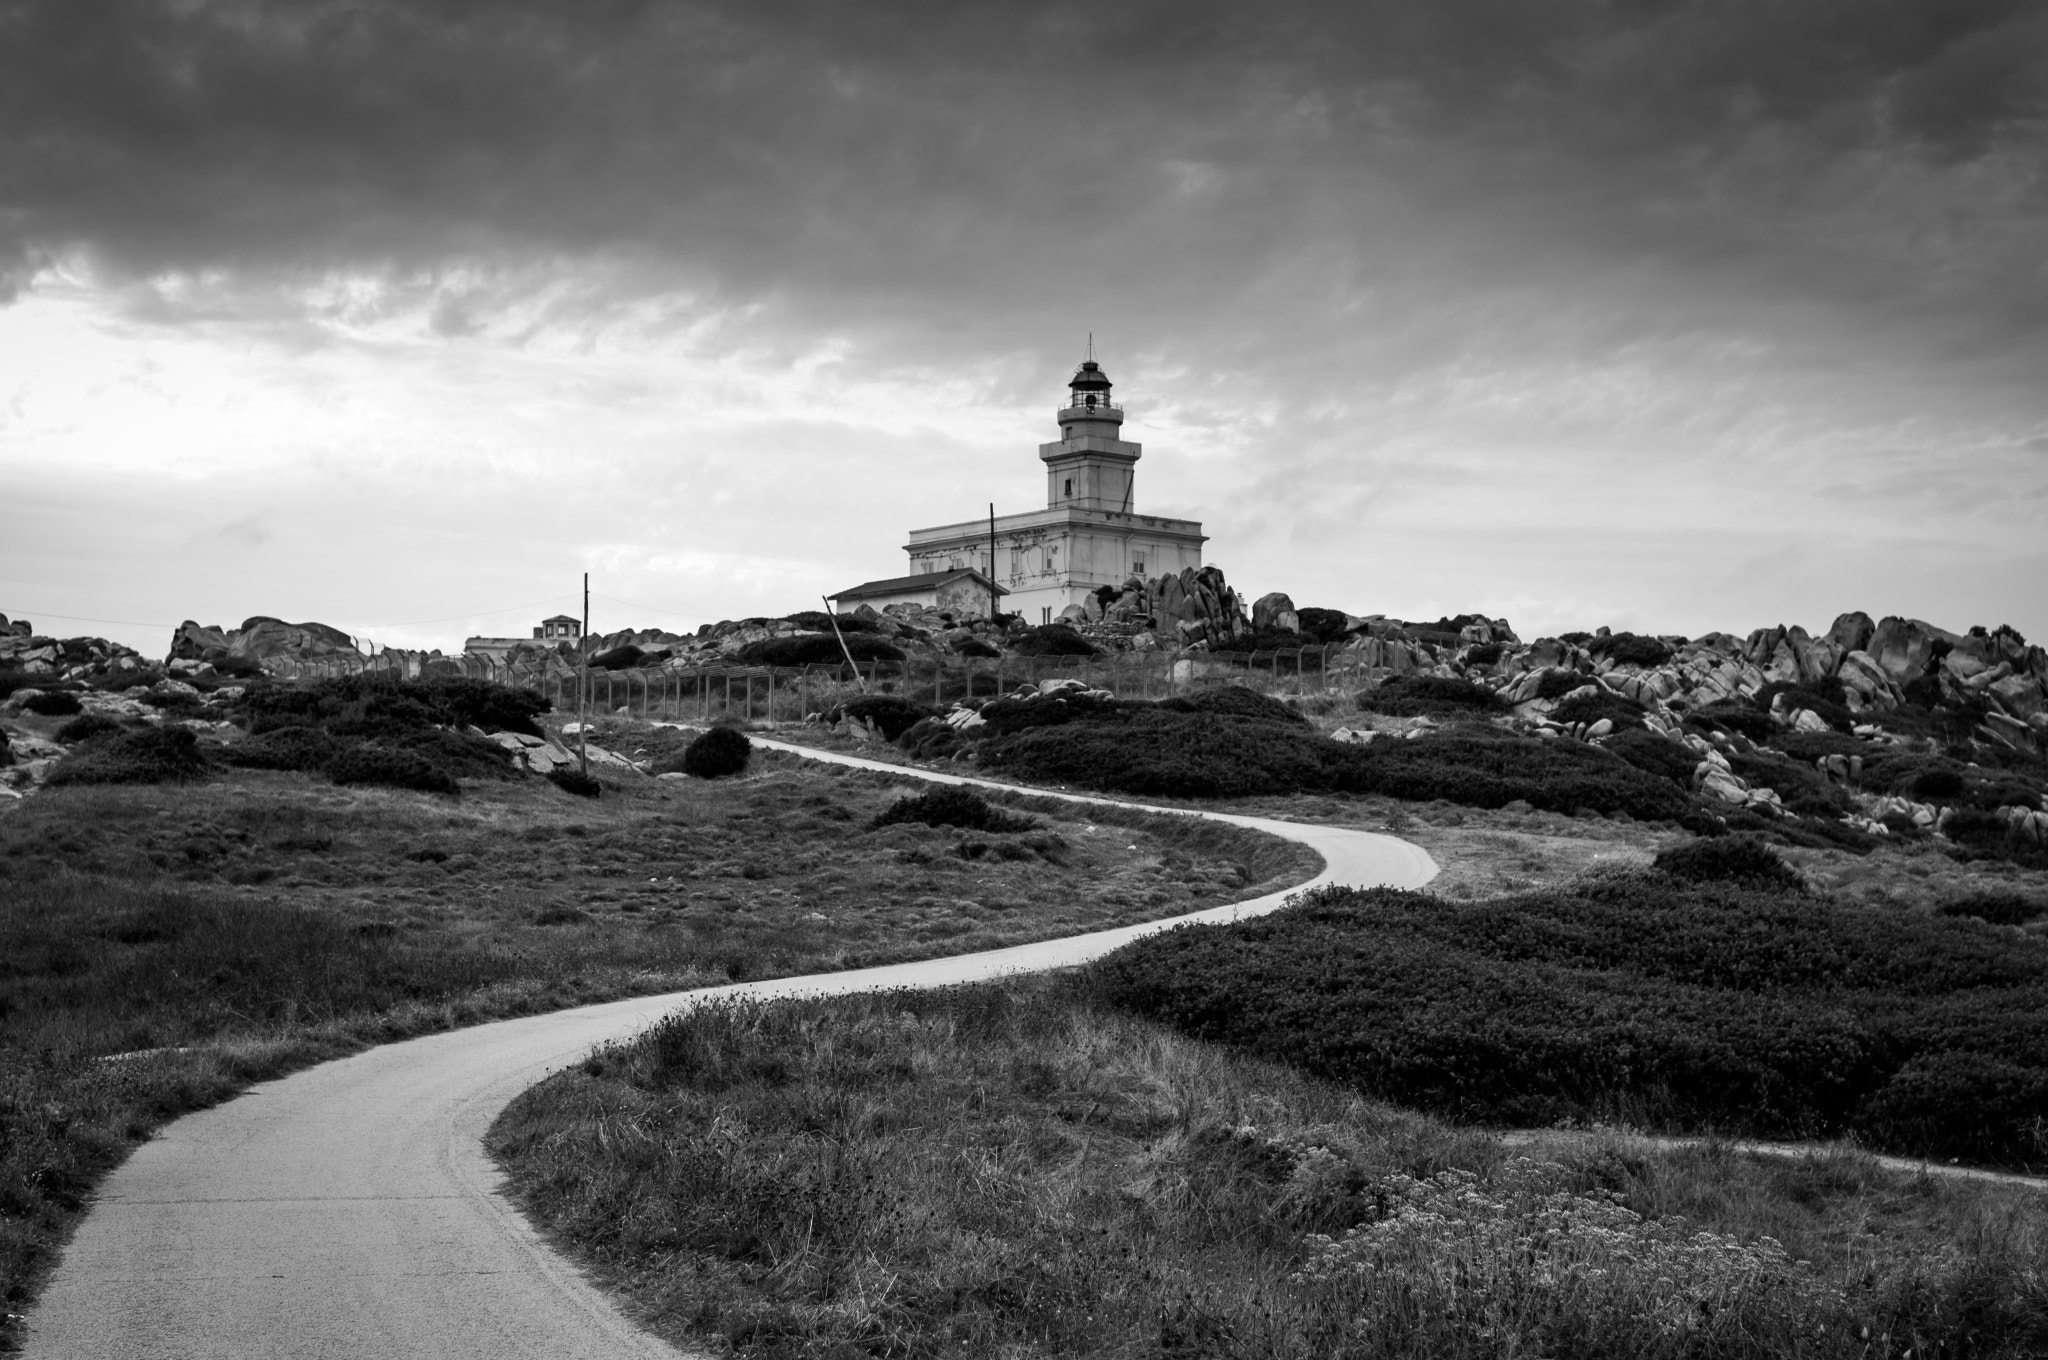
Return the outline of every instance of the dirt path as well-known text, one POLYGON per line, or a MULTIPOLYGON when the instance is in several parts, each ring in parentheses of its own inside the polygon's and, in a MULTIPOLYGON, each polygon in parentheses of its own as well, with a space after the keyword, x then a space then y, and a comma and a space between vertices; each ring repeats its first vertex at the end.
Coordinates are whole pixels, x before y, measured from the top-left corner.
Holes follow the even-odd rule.
MULTIPOLYGON (((673 1009, 716 996, 793 996, 946 985, 1074 965, 1179 922, 1232 920, 1277 909, 1293 889, 1176 918, 983 953, 642 998, 486 1025, 389 1045, 252 1088, 240 1098, 172 1122, 109 1177, 27 1327, 27 1356, 55 1360, 291 1360, 349 1356, 465 1360, 675 1357, 675 1350, 644 1333, 544 1243, 497 1192, 498 1174, 481 1147, 488 1126, 514 1095, 602 1042, 630 1036, 673 1009)), ((1326 864, 1310 882, 1420 887, 1437 873, 1427 853, 1391 836, 1230 814, 1194 813, 1310 845, 1326 864)), ((815 759, 955 784, 977 781, 762 740, 761 745, 815 759)), ((1120 800, 1053 792, 1078 803, 1111 804, 1120 800)))

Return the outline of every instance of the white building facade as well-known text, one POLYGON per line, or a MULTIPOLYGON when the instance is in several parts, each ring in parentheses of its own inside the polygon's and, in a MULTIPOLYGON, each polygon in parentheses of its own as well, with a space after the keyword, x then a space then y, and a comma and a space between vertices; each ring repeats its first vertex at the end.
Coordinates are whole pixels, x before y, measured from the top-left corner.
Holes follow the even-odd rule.
POLYGON ((1081 365, 1070 383, 1070 402, 1056 413, 1062 438, 1038 447, 1047 472, 1047 507, 1043 510, 912 530, 906 547, 913 575, 979 569, 1007 590, 1002 607, 1033 624, 1049 622, 1102 586, 1118 587, 1130 577, 1153 578, 1202 566, 1203 535, 1200 522, 1137 514, 1134 499, 1135 465, 1143 453, 1140 444, 1121 439, 1124 411, 1111 400, 1111 381, 1092 358, 1081 365))

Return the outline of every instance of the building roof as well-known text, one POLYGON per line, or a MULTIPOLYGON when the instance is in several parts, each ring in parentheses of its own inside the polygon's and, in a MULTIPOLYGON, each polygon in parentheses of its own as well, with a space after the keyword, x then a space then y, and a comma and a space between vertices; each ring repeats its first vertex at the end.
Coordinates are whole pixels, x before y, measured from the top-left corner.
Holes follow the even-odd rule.
POLYGON ((543 624, 549 623, 562 622, 574 623, 580 625, 580 620, 576 617, 563 614, 559 614, 542 620, 543 624))
POLYGON ((973 578, 985 589, 992 587, 998 596, 1010 593, 1007 589, 995 584, 976 569, 963 568, 941 572, 923 573, 866 582, 835 594, 832 598, 844 600, 903 593, 920 589, 937 589, 962 577, 973 578))

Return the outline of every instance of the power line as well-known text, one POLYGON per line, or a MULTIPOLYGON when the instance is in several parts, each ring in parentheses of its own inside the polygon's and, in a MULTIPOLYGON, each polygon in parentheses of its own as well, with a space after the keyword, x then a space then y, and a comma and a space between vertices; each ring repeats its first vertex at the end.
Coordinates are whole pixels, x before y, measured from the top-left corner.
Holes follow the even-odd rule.
POLYGON ((89 622, 127 626, 175 629, 181 625, 162 623, 107 619, 82 616, 71 616, 34 609, 28 609, 25 614, 36 617, 49 618, 71 621, 89 622))
POLYGON ((714 621, 705 616, 658 608, 609 596, 593 591, 593 596, 614 603, 659 614, 705 622, 714 621))

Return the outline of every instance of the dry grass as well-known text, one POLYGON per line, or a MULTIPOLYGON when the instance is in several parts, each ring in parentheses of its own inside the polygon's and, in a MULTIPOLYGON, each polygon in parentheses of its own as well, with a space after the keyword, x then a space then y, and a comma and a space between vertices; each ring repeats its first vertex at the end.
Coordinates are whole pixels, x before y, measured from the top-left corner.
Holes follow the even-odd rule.
POLYGON ((667 1337, 743 1356, 1778 1356, 2031 1355, 2048 1343, 2048 1207, 2037 1194, 1890 1176, 1850 1153, 1793 1163, 1753 1162, 1717 1149, 1662 1153, 1613 1139, 1572 1138, 1529 1164, 1485 1133, 1459 1130, 1094 1008, 1071 977, 951 991, 714 1008, 678 1017, 527 1092, 500 1119, 490 1139, 526 1208, 667 1337))
POLYGON ((21 1312, 96 1181, 164 1120, 231 1095, 249 1082, 392 1037, 627 995, 989 948, 1181 913, 1297 882, 1318 867, 1312 853, 1266 836, 1145 815, 1093 821, 1062 805, 1029 808, 1036 830, 994 836, 909 825, 869 831, 873 816, 922 784, 758 753, 749 776, 712 783, 608 774, 602 799, 574 799, 537 778, 472 785, 459 798, 337 786, 303 775, 247 771, 192 785, 49 788, 0 816, 0 1314, 21 1312))

